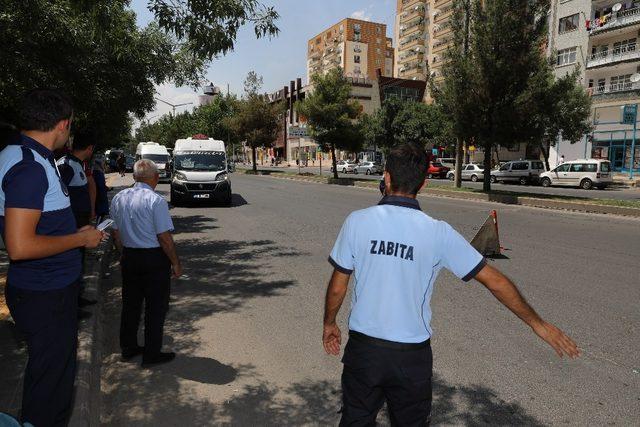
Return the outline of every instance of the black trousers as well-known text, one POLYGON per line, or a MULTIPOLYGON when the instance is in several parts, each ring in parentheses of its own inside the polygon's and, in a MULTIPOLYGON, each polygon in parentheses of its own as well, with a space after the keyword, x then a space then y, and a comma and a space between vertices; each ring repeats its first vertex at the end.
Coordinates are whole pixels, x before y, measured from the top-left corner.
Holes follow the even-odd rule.
POLYGON ((71 412, 71 405, 75 378, 78 328, 77 311, 77 301, 79 289, 78 282, 62 289, 47 291, 33 291, 17 288, 8 283, 6 290, 7 304, 18 329, 26 335, 28 358, 24 379, 21 420, 39 427, 66 425, 71 412))
POLYGON ((122 306, 120 336, 120 345, 122 350, 132 349, 138 346, 137 336, 143 301, 145 306, 144 335, 145 339, 144 348, 144 357, 155 357, 161 350, 162 346, 164 322, 169 303, 171 266, 170 261, 161 248, 143 249, 124 248, 121 264, 123 281, 122 286, 122 306))
MULTIPOLYGON (((76 221, 76 225, 78 229, 91 224, 91 212, 74 212, 74 216, 76 221)), ((84 286, 85 262, 85 255, 86 251, 84 247, 80 248, 82 261, 82 266, 80 279, 81 285, 81 293, 83 284, 84 286)))
POLYGON ((422 426, 429 425, 430 419, 432 391, 431 387, 432 367, 432 355, 429 341, 419 344, 401 344, 372 338, 350 330, 350 337, 345 349, 343 360, 344 367, 342 377, 343 406, 340 426, 374 426, 377 415, 386 399, 392 426, 422 426))

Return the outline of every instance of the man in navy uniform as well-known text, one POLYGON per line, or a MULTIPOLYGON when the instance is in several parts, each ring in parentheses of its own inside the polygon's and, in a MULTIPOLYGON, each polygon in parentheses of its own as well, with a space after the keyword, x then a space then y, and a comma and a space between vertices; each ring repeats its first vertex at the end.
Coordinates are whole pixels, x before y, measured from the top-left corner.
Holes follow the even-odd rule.
POLYGON ((434 220, 421 211, 416 196, 424 183, 428 167, 427 157, 422 149, 408 144, 393 149, 387 159, 384 176, 386 194, 378 205, 351 213, 343 225, 329 259, 334 269, 326 294, 323 337, 323 345, 328 354, 339 355, 342 335, 336 323, 336 317, 347 291, 350 275, 355 276, 349 325, 349 339, 344 352, 342 381, 343 405, 341 425, 374 425, 378 411, 386 399, 392 425, 427 425, 430 421, 432 361, 430 338, 432 334, 430 300, 437 275, 444 267, 464 281, 476 279, 489 289, 497 299, 531 327, 536 334, 554 348, 559 355, 579 356, 579 351, 575 343, 556 327, 542 320, 523 298, 513 283, 495 268, 488 265, 483 257, 458 233, 446 222, 434 220))
MULTIPOLYGON (((90 224, 92 219, 92 213, 94 210, 91 198, 89 178, 86 173, 84 163, 92 158, 94 147, 94 138, 92 134, 86 131, 75 133, 73 140, 71 151, 62 157, 57 162, 57 166, 63 182, 68 188, 71 206, 75 219, 77 227, 83 227, 90 224)), ((80 296, 79 301, 79 307, 95 304, 96 300, 90 300, 80 296)), ((84 259, 85 252, 81 249, 82 259, 82 265, 81 276, 84 275, 85 260, 84 259)), ((83 277, 80 278, 82 292, 83 282, 83 277)))
POLYGON ((10 260, 6 291, 7 304, 18 329, 26 335, 29 359, 25 371, 21 419, 36 426, 65 425, 70 413, 76 363, 78 278, 80 274, 80 248, 92 248, 98 245, 104 234, 91 227, 77 229, 66 187, 62 182, 55 165, 53 151, 64 146, 68 139, 72 115, 72 105, 65 95, 55 90, 35 90, 24 94, 18 105, 19 126, 22 132, 19 140, 5 148, 0 154, 0 227, 10 260))

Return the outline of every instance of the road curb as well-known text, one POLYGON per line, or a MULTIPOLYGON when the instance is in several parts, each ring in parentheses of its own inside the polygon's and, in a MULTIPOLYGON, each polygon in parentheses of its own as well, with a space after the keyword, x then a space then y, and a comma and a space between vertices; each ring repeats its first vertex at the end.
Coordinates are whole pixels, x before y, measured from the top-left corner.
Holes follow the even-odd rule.
MULTIPOLYGON (((594 204, 575 201, 567 201, 547 199, 507 194, 494 193, 490 194, 432 189, 427 187, 419 193, 424 196, 442 197, 465 200, 472 200, 493 202, 505 204, 510 204, 547 209, 566 210, 589 213, 605 214, 626 216, 640 218, 640 208, 594 204)), ((340 185, 328 183, 326 179, 322 178, 299 177, 290 175, 286 176, 280 176, 276 173, 267 176, 277 179, 283 179, 333 185, 340 185)), ((354 181, 352 186, 360 188, 378 188, 378 182, 370 182, 354 181)))
POLYGON ((101 366, 101 345, 102 329, 100 319, 103 303, 100 290, 101 279, 109 262, 112 245, 111 238, 96 250, 86 256, 95 258, 90 274, 85 276, 85 289, 84 294, 87 298, 98 300, 97 304, 83 310, 90 311, 93 316, 79 323, 78 340, 77 367, 75 383, 74 400, 69 426, 96 426, 100 424, 100 388, 101 366))

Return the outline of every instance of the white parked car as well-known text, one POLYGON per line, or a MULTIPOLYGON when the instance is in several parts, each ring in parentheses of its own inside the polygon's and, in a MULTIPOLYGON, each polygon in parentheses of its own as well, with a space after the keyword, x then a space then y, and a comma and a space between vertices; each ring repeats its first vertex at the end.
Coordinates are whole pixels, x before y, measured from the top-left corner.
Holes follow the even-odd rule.
POLYGON ((376 163, 370 161, 366 161, 356 165, 353 169, 353 173, 356 174, 363 173, 367 175, 378 175, 382 174, 383 170, 382 171, 382 166, 376 163))
MULTIPOLYGON (((347 173, 352 173, 356 164, 356 163, 350 160, 339 160, 341 161, 337 161, 337 168, 338 172, 347 173)), ((333 166, 330 167, 331 171, 333 172, 333 166)))
POLYGON ((601 189, 605 188, 613 182, 611 170, 611 165, 608 160, 596 159, 587 159, 583 160, 575 160, 566 162, 547 172, 541 173, 540 178, 541 186, 548 187, 554 185, 579 187, 586 190, 590 189, 594 187, 601 189))
MULTIPOLYGON (((461 174, 462 180, 471 180, 472 182, 476 182, 483 179, 484 175, 484 169, 480 166, 476 164, 466 164, 462 165, 462 169, 461 174)), ((455 176, 455 172, 456 171, 452 170, 447 173, 447 178, 454 181, 455 176)))

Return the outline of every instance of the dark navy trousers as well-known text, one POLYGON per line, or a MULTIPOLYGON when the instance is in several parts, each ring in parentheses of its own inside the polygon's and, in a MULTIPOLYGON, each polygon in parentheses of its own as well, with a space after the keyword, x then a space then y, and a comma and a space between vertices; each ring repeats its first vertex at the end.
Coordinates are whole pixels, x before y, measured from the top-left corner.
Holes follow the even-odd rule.
POLYGON ((77 317, 79 284, 76 283, 61 289, 47 291, 34 291, 13 287, 10 282, 6 289, 7 304, 18 329, 27 337, 28 361, 24 378, 21 420, 32 424, 37 427, 62 426, 66 424, 71 413, 76 364, 78 325, 77 317))
POLYGON ((430 422, 432 391, 432 355, 430 341, 417 344, 404 344, 373 338, 350 330, 350 336, 344 352, 342 382, 343 404, 340 426, 375 426, 377 414, 386 400, 392 426, 427 426, 430 422))

